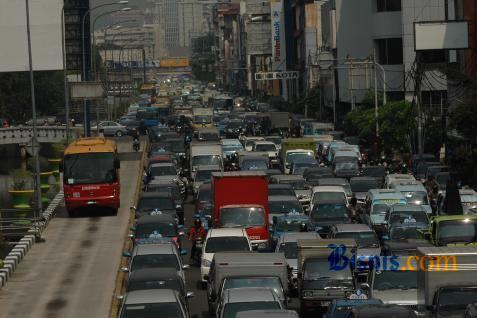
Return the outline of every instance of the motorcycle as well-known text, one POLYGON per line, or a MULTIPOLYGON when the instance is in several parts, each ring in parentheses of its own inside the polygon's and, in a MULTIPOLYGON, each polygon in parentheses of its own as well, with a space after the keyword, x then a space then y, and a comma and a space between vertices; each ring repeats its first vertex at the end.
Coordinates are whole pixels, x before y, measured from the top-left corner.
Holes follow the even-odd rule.
POLYGON ((192 254, 192 259, 194 260, 196 264, 200 264, 201 260, 203 244, 203 239, 199 238, 197 239, 195 239, 195 251, 193 256, 192 254))
POLYGON ((136 137, 133 142, 133 150, 136 152, 138 152, 140 148, 140 143, 138 139, 136 137))

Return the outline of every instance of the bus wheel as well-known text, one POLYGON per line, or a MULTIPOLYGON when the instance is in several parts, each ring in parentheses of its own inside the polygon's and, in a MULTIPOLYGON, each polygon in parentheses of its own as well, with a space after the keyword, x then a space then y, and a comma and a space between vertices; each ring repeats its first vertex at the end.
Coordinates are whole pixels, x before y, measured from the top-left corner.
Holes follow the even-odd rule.
POLYGON ((121 131, 117 131, 116 134, 117 137, 121 137, 123 134, 123 132, 121 131))

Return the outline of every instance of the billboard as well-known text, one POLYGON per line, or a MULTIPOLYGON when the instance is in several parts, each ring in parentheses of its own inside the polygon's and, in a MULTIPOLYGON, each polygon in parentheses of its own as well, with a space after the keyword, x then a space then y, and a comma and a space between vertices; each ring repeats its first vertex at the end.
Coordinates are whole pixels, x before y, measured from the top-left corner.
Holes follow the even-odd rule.
POLYGON ((164 59, 160 60, 160 67, 170 68, 177 67, 188 67, 189 65, 189 59, 185 58, 172 58, 168 59, 164 59))
MULTIPOLYGON (((62 0, 29 0, 30 21, 32 56, 33 68, 35 71, 63 69, 61 28, 62 30, 61 17, 63 2, 62 0)), ((26 20, 26 0, 0 0, 0 43, 2 43, 0 51, 0 72, 6 72, 25 71, 29 70, 28 50, 26 20)))
POLYGON ((270 6, 271 8, 271 28, 272 50, 272 67, 274 71, 284 69, 287 67, 284 63, 286 56, 284 26, 284 22, 282 10, 282 1, 276 2, 271 2, 270 6))
POLYGON ((453 49, 465 49, 469 47, 468 30, 468 23, 465 21, 441 21, 436 22, 418 22, 414 23, 415 47, 415 51, 424 50, 453 49))

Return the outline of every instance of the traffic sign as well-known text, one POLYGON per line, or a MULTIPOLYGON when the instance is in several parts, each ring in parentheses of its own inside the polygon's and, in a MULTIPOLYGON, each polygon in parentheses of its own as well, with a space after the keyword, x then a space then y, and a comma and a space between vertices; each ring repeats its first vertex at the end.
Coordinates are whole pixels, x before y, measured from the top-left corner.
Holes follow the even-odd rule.
POLYGON ((299 75, 299 71, 279 71, 275 72, 263 72, 255 73, 255 80, 270 80, 283 79, 285 80, 298 79, 299 75))

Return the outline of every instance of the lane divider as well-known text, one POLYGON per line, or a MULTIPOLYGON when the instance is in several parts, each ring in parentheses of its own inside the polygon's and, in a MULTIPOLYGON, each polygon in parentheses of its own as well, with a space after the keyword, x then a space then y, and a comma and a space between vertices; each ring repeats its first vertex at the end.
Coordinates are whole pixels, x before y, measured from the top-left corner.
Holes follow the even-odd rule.
MULTIPOLYGON (((5 258, 3 261, 3 266, 0 270, 0 289, 4 287, 28 252, 36 242, 37 229, 30 229, 27 235, 20 239, 19 241, 5 258)), ((35 225, 39 229, 40 233, 45 229, 51 219, 54 217, 56 209, 59 204, 63 199, 63 192, 61 189, 42 213, 42 220, 35 225)))

